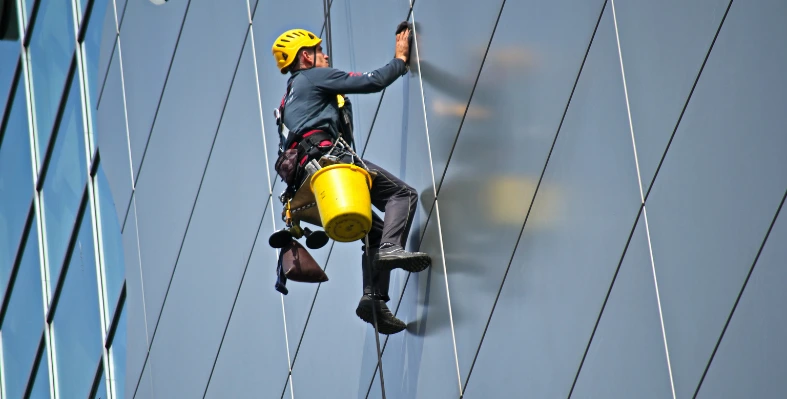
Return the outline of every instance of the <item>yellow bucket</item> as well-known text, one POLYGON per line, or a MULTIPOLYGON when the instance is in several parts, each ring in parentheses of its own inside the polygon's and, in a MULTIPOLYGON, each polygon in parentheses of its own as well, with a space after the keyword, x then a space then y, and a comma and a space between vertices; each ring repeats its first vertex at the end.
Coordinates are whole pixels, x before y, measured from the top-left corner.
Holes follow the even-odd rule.
POLYGON ((361 239, 369 232, 372 224, 370 189, 372 182, 371 177, 367 171, 353 164, 336 164, 319 169, 312 177, 310 187, 315 196, 323 228, 329 237, 336 241, 343 242, 349 242, 361 239))

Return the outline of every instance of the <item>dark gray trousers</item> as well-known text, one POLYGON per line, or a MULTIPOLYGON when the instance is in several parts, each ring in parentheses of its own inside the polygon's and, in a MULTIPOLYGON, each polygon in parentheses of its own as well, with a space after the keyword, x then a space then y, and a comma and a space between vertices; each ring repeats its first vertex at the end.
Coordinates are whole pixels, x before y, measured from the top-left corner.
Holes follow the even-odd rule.
MULTIPOLYGON (((391 299, 388 294, 390 279, 390 271, 371 271, 371 261, 382 243, 396 244, 405 247, 417 206, 418 195, 415 189, 405 183, 389 172, 373 163, 363 159, 370 171, 376 172, 377 176, 373 182, 371 190, 371 201, 375 208, 384 213, 384 221, 372 211, 372 227, 368 236, 369 240, 369 253, 362 256, 364 294, 370 294, 387 302, 391 299)), ((366 250, 364 245, 361 250, 366 250)))

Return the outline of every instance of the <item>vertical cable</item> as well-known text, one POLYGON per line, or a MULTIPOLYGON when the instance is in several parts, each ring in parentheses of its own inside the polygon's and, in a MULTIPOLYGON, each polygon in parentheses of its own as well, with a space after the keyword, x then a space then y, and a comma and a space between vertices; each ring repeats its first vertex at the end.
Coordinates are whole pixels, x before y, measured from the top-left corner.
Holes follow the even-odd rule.
POLYGON ((625 101, 632 143, 642 208, 643 217, 644 219, 651 265, 659 316, 664 347, 672 395, 673 399, 676 398, 675 388, 664 321, 657 276, 654 259, 650 234, 641 176, 638 159, 629 99, 624 66, 623 62, 614 0, 611 0, 612 12, 621 72, 625 101))

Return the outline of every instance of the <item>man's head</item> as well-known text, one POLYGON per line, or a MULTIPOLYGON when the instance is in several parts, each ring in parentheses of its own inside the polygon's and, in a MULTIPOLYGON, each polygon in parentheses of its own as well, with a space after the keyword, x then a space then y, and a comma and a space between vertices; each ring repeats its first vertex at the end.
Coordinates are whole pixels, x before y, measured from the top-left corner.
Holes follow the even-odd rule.
POLYGON ((272 47, 272 52, 279 68, 282 74, 289 72, 316 67, 328 67, 328 56, 322 52, 321 39, 312 33, 302 29, 294 29, 284 33, 277 38, 272 47))

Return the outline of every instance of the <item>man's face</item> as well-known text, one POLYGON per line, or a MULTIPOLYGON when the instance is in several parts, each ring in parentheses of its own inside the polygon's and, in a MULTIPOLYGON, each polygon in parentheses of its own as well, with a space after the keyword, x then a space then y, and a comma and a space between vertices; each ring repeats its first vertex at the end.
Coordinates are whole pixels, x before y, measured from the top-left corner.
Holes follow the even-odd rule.
POLYGON ((323 53, 322 46, 318 44, 315 49, 305 49, 301 51, 302 57, 303 57, 301 62, 304 67, 308 68, 312 66, 316 68, 320 68, 329 67, 328 61, 329 57, 323 53))
POLYGON ((315 67, 320 68, 329 67, 328 59, 329 59, 328 55, 324 54, 323 51, 322 46, 318 44, 315 53, 316 57, 315 63, 315 67))

